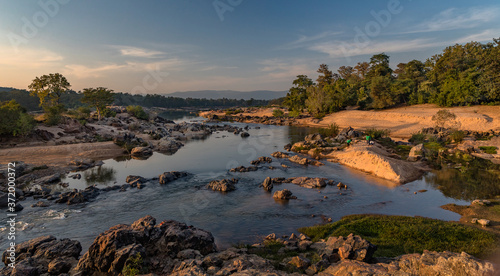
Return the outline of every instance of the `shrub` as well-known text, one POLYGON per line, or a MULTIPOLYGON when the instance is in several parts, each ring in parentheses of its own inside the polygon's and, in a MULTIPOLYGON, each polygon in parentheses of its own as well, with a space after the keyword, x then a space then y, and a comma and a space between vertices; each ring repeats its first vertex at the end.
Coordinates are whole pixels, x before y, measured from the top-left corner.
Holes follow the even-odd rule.
POLYGON ((146 113, 142 107, 142 106, 137 105, 135 106, 127 106, 126 110, 127 110, 128 113, 137 118, 143 120, 147 120, 149 119, 149 115, 146 113))
POLYGON ((293 117, 298 117, 300 114, 301 113, 297 110, 291 110, 293 111, 289 111, 288 116, 293 117))
POLYGON ((233 115, 241 113, 243 113, 243 110, 239 109, 227 109, 226 111, 225 109, 225 114, 228 115, 233 115))
POLYGON ((50 126, 58 125, 62 119, 62 115, 61 115, 64 111, 65 110, 64 105, 60 104, 58 105, 50 106, 44 108, 45 114, 45 123, 50 126))
POLYGON ((324 136, 330 137, 334 137, 337 136, 340 130, 339 131, 339 126, 335 123, 328 125, 328 128, 320 129, 319 132, 321 134, 324 136))
POLYGON ((366 134, 372 137, 372 139, 377 139, 385 137, 388 137, 390 134, 390 130, 388 129, 382 129, 370 128, 365 131, 366 134))
POLYGON ((425 134, 418 132, 420 133, 414 133, 408 141, 414 144, 420 144, 425 142, 426 136, 425 134))
POLYGON ((465 137, 465 133, 463 131, 455 130, 450 134, 450 138, 456 143, 461 143, 465 137))
POLYGON ((106 109, 103 109, 102 113, 102 117, 116 117, 116 112, 108 108, 104 108, 106 109))
POLYGON ((131 256, 127 259, 126 264, 122 271, 122 274, 126 276, 133 276, 138 275, 144 272, 142 256, 138 252, 135 256, 131 256))
POLYGON ((478 148, 484 152, 484 153, 493 154, 497 154, 497 147, 491 146, 481 146, 478 148))
POLYGON ((438 111, 435 115, 434 114, 431 120, 435 122, 435 126, 439 128, 444 128, 447 126, 455 125, 456 124, 455 119, 456 119, 456 115, 448 110, 444 109, 438 111))
POLYGON ((274 109, 272 113, 273 117, 279 117, 277 118, 283 117, 285 116, 284 112, 280 109, 274 109))

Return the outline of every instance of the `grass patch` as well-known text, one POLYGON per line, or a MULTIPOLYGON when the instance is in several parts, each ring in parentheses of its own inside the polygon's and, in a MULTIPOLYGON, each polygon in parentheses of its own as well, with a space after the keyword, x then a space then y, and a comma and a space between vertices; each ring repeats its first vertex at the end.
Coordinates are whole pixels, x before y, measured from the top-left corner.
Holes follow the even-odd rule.
POLYGON ((372 139, 379 139, 384 137, 388 137, 390 134, 390 130, 388 129, 382 129, 370 128, 365 131, 366 135, 368 135, 372 137, 372 139))
POLYGON ((380 215, 349 215, 334 223, 323 225, 301 228, 298 230, 316 241, 326 238, 330 236, 346 236, 352 233, 359 235, 365 239, 378 246, 378 250, 374 253, 376 257, 395 257, 403 254, 416 253, 421 253, 425 250, 438 251, 466 252, 477 257, 483 256, 493 251, 496 246, 497 239, 495 235, 482 230, 452 222, 447 222, 439 220, 419 217, 393 216, 380 215))
POLYGON ((497 147, 491 146, 480 146, 479 149, 485 153, 492 154, 497 154, 497 147))
POLYGON ((334 137, 338 135, 340 131, 339 126, 335 123, 328 125, 328 128, 323 128, 319 129, 319 133, 324 136, 327 137, 334 137))

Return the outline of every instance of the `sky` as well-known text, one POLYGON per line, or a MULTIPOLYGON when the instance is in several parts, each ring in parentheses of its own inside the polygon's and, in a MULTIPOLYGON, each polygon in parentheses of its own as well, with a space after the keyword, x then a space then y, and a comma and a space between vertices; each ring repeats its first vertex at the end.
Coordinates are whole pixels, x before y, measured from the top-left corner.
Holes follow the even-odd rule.
POLYGON ((106 87, 115 91, 139 94, 164 94, 179 91, 208 90, 272 90, 281 91, 288 90, 297 75, 304 74, 315 79, 318 66, 324 62, 334 71, 345 65, 355 66, 359 62, 368 61, 372 55, 384 52, 390 56, 391 66, 417 59, 422 61, 441 52, 447 46, 475 41, 487 43, 500 36, 500 3, 496 0, 473 1, 455 0, 370 0, 348 1, 317 0, 313 1, 283 0, 179 0, 175 1, 131 0, 26 0, 20 1, 0 0, 0 87, 13 87, 25 90, 35 77, 56 72, 63 74, 71 84, 74 91, 89 87, 106 87))

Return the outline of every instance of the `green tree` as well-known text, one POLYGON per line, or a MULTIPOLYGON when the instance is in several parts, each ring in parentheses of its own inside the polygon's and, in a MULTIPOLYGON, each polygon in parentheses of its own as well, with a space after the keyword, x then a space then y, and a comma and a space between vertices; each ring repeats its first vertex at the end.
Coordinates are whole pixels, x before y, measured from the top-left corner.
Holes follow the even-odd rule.
POLYGON ((372 99, 372 107, 376 109, 380 109, 388 107, 394 105, 396 101, 393 94, 391 90, 391 78, 388 76, 377 76, 372 79, 370 87, 370 96, 372 99))
POLYGON ((39 97, 40 102, 40 106, 45 109, 47 107, 56 106, 60 104, 60 98, 63 93, 67 93, 71 85, 64 76, 58 73, 52 74, 44 75, 40 77, 36 77, 29 86, 30 95, 39 97))
POLYGON ((85 103, 93 107, 95 107, 98 115, 98 120, 100 120, 102 113, 106 106, 112 103, 114 99, 114 95, 112 90, 102 87, 96 88, 87 88, 83 89, 83 97, 81 100, 82 103, 85 103))
POLYGON ((2 114, 0 117, 0 135, 24 136, 32 132, 35 126, 35 122, 31 115, 27 114, 25 109, 21 106, 14 100, 9 101, 0 102, 0 114, 2 114))
POLYGON ((320 87, 322 87, 326 85, 331 84, 339 78, 339 76, 338 75, 333 73, 326 64, 321 64, 317 71, 317 73, 319 73, 320 74, 317 79, 317 85, 320 87))
POLYGON ((307 92, 307 88, 314 84, 312 80, 305 75, 298 75, 296 79, 293 82, 293 87, 289 89, 287 95, 284 100, 283 104, 287 107, 292 111, 298 112, 300 113, 306 106, 307 92))

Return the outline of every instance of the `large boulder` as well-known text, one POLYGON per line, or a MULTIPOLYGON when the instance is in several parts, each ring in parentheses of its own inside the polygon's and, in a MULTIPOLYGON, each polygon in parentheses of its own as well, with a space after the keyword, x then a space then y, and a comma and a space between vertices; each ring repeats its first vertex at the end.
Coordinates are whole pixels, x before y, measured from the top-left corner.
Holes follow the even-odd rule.
POLYGON ((411 148, 408 158, 408 161, 417 161, 425 157, 426 151, 426 150, 423 144, 419 144, 411 148))
POLYGON ((159 176, 159 183, 162 184, 166 184, 170 182, 178 179, 184 177, 188 176, 188 173, 184 172, 174 171, 170 171, 172 172, 165 172, 159 176))
POLYGON ((377 247, 366 240, 357 235, 353 235, 352 233, 346 237, 330 237, 326 242, 326 246, 322 252, 330 259, 338 258, 343 260, 344 259, 356 260, 366 262, 370 261, 377 248, 377 247))
POLYGON ((152 155, 153 153, 152 149, 149 147, 136 147, 131 150, 131 155, 134 156, 142 157, 152 155))
POLYGON ((79 241, 67 239, 57 240, 54 236, 43 236, 19 244, 15 246, 15 268, 11 270, 9 266, 11 262, 11 250, 9 249, 2 254, 2 261, 7 267, 0 271, 0 275, 39 275, 43 274, 58 275, 68 273, 72 267, 76 265, 82 249, 79 241))
POLYGON ((273 198, 277 200, 284 200, 295 199, 298 197, 293 196, 292 192, 287 189, 282 190, 277 191, 273 194, 273 198))
POLYGON ((199 254, 206 255, 216 251, 216 247, 212 234, 206 231, 175 221, 170 220, 157 224, 155 219, 151 216, 147 216, 138 220, 131 225, 118 225, 111 228, 98 236, 94 241, 87 252, 80 260, 76 269, 80 271, 85 275, 92 275, 98 273, 117 275, 121 273, 126 265, 138 254, 140 255, 144 265, 149 266, 151 272, 159 273, 162 275, 169 275, 173 268, 172 265, 180 252, 190 249, 199 252, 199 254))
POLYGON ((290 156, 289 161, 302 165, 308 165, 309 162, 307 158, 298 156, 299 155, 296 155, 291 157, 290 156))
POLYGON ((306 136, 304 140, 309 142, 310 141, 315 141, 322 140, 324 138, 321 134, 317 133, 313 134, 310 134, 306 136))
POLYGON ((302 187, 309 188, 322 188, 326 186, 325 178, 319 178, 301 177, 297 177, 290 182, 297 185, 298 185, 302 187))
POLYGON ((164 137, 158 141, 156 146, 157 146, 158 151, 170 153, 175 152, 181 147, 184 145, 184 144, 179 141, 175 140, 174 138, 168 137, 164 137))
POLYGON ((271 191, 273 188, 273 182, 271 178, 269 177, 267 177, 261 185, 266 191, 271 191))

